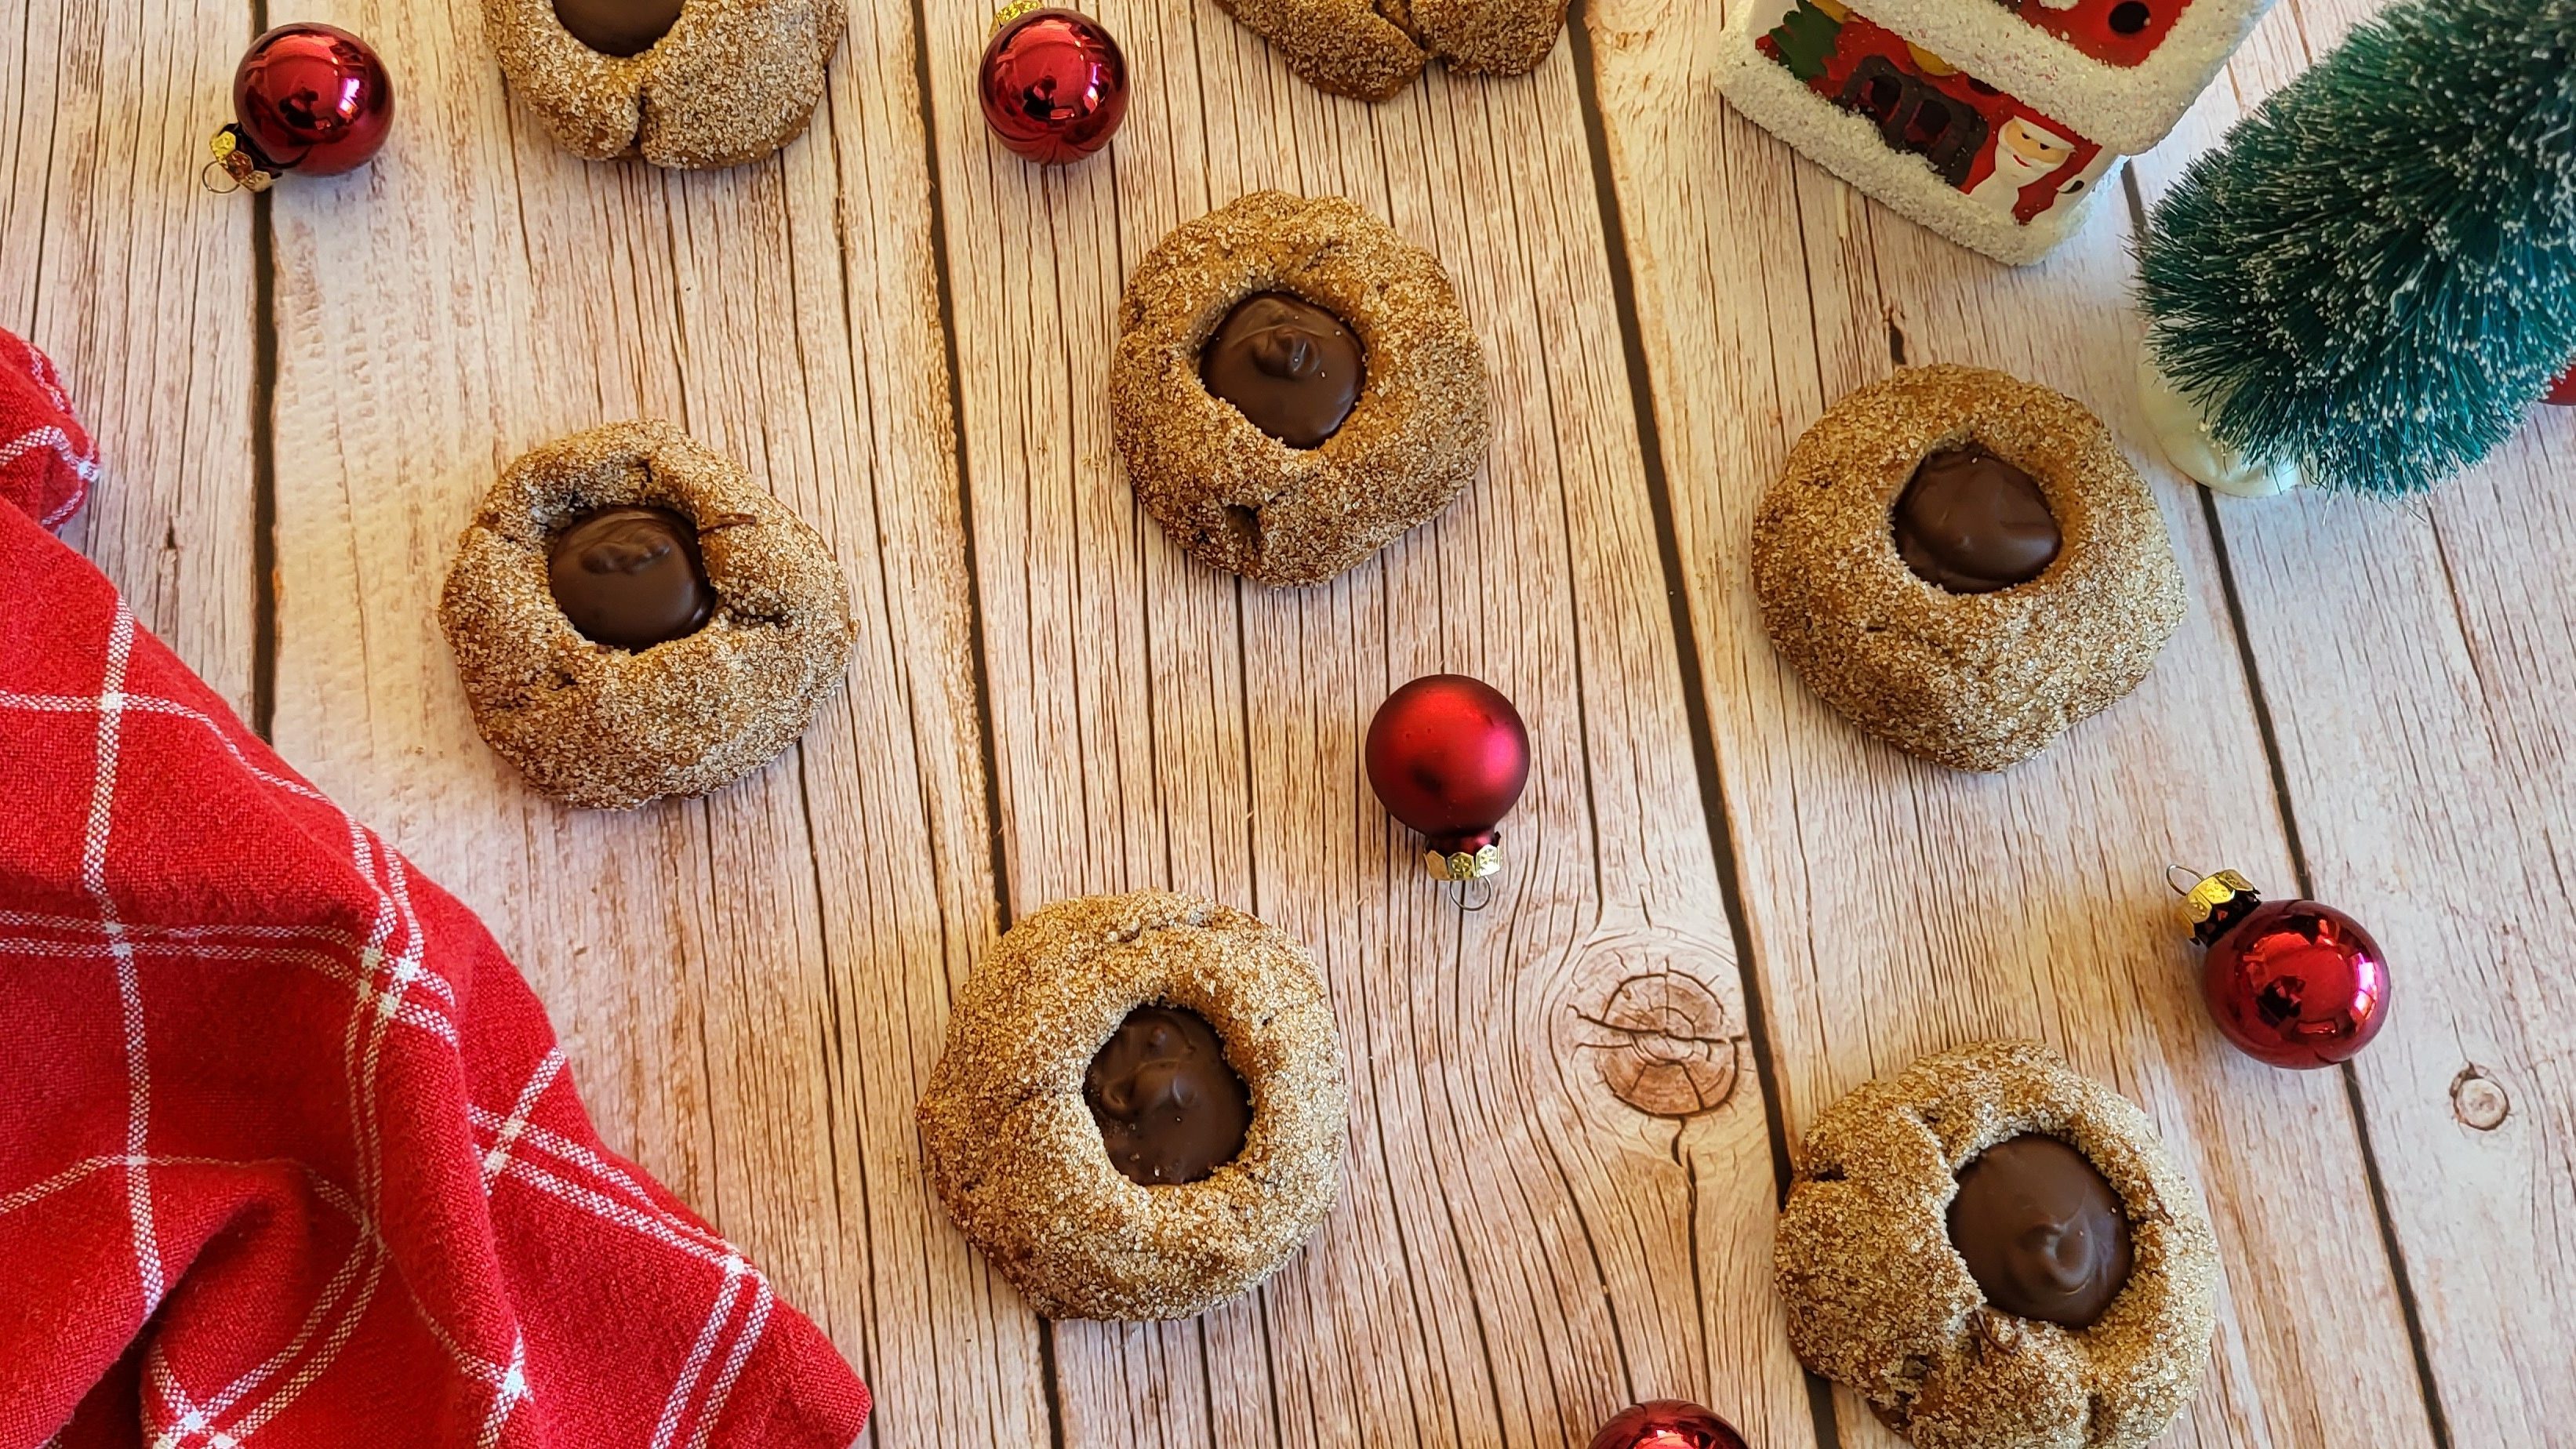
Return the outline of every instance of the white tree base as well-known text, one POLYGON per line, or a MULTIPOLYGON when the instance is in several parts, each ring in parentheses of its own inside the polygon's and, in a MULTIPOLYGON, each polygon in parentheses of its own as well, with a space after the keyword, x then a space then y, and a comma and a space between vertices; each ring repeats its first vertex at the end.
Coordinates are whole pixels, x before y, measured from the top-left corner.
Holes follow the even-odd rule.
POLYGON ((2262 464, 2248 461, 2214 436, 2203 413, 2165 378, 2147 350, 2141 349, 2137 370, 2141 402, 2151 432, 2175 469, 2216 492, 2243 497, 2270 497, 2304 485, 2306 480, 2295 463, 2262 464))

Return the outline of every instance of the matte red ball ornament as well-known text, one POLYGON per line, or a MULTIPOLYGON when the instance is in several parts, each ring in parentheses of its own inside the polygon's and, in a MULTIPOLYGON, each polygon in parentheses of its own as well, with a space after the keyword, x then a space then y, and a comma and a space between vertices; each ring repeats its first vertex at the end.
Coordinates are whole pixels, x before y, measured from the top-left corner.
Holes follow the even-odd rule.
POLYGON ((1129 89, 1126 62, 1116 41, 1095 20, 1069 9, 1041 7, 1023 0, 1000 11, 978 70, 978 96, 985 120, 1006 148, 1025 159, 1045 165, 1070 164, 1106 146, 1124 119, 1129 89))
POLYGON ((234 83, 235 122, 218 132, 211 143, 215 159, 205 177, 211 187, 217 169, 238 189, 262 190, 287 170, 316 176, 344 173, 367 163, 383 145, 394 114, 394 95, 390 77, 377 53, 357 35, 327 24, 305 22, 277 26, 255 39, 237 67, 234 83))
POLYGON ((1465 882, 1493 874, 1500 864, 1498 824, 1517 801, 1526 785, 1530 763, 1529 740, 1523 721, 1510 700, 1486 684, 1464 675, 1442 674, 1418 678, 1395 691, 1377 710, 1366 737, 1365 762, 1371 785, 1390 815, 1427 837, 1427 863, 1434 876, 1465 882))
POLYGON ((1627 1408, 1604 1424, 1592 1441, 1591 1449, 1749 1449, 1745 1440, 1731 1425, 1706 1408, 1687 1401, 1663 1398, 1627 1408))
POLYGON ((2331 1066, 2357 1055, 2383 1027, 2391 998, 2385 956, 2361 924, 2342 912, 2309 899, 2265 903, 2241 874, 2225 870, 2200 880, 2187 895, 2183 908, 2196 940, 2209 949, 2203 965, 2203 995, 2216 1024, 2236 1047, 2273 1066, 2302 1069, 2331 1066))
POLYGON ((2543 399, 2546 403, 2562 406, 2576 406, 2576 363, 2571 363, 2570 368, 2555 381, 2543 399))

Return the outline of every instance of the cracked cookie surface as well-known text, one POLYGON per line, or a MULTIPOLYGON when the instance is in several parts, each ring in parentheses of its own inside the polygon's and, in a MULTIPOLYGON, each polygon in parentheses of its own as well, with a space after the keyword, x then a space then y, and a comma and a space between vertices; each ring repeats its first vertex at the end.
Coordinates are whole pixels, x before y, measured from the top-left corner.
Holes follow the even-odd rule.
POLYGON ((1775 1239, 1775 1274, 1795 1353, 1810 1370, 1853 1388, 1883 1421, 1925 1449, 2141 1449, 2174 1421, 2197 1391, 2214 1336, 2219 1259, 2207 1211, 2141 1110, 2035 1042, 1987 1042, 1933 1055, 1854 1091, 1821 1113, 1806 1135, 1775 1239), (2079 1330, 1994 1308, 1953 1241, 1948 1219, 1961 1171, 1997 1145, 2034 1134, 2073 1146, 2119 1197, 2134 1254, 2123 1286, 2100 1317, 2079 1330))
POLYGON ((1173 539, 1201 561, 1276 587, 1328 581, 1447 506, 1471 480, 1488 451, 1490 406, 1483 351, 1438 260, 1346 199, 1255 192, 1171 232, 1147 255, 1125 287, 1109 388, 1113 435, 1140 500, 1173 539), (1202 369, 1211 338, 1241 303, 1263 293, 1279 293, 1322 309, 1358 336, 1365 375, 1355 407, 1317 447, 1291 447, 1211 391, 1202 369))
POLYGON ((687 168, 730 166, 766 157, 801 132, 822 93, 825 68, 846 26, 842 0, 684 0, 665 32, 635 32, 609 37, 586 25, 606 52, 577 37, 555 0, 482 0, 485 28, 514 92, 540 117, 563 148, 593 161, 637 154, 658 167, 687 168), (641 43, 633 54, 611 53, 641 43))
POLYGON ((1279 50, 1297 75, 1327 92, 1373 101, 1385 100, 1408 86, 1430 60, 1439 59, 1456 69, 1514 75, 1535 69, 1553 49, 1564 25, 1565 0, 1218 0, 1241 22, 1279 50))
POLYGON ((734 465, 662 421, 609 424, 538 447, 516 461, 489 490, 459 541, 438 613, 481 734, 540 791, 580 807, 630 808, 664 796, 704 794, 761 767, 793 743, 840 680, 853 635, 848 585, 822 538, 734 465), (576 524, 609 511, 654 512, 690 524, 713 607, 686 634, 633 651, 585 638, 560 604, 552 571, 556 541, 576 524))

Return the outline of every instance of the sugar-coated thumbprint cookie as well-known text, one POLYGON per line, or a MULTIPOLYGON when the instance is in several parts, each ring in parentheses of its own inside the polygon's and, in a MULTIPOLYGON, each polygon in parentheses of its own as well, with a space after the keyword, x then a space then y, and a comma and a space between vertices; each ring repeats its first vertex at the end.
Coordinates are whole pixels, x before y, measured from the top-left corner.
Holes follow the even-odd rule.
POLYGON ((2138 1449, 2169 1427, 2196 1393, 2214 1334, 2219 1263, 2213 1230, 2199 1197, 2137 1107, 2034 1042, 1989 1042, 1926 1057, 1896 1075, 1866 1084, 1827 1109, 1808 1132, 1775 1240, 1775 1272, 1795 1353, 1810 1370, 1851 1387, 1896 1431, 1931 1449, 2138 1449))
POLYGON ((594 161, 637 154, 656 166, 679 168, 725 167, 766 157, 801 132, 822 93, 825 68, 846 27, 842 0, 483 0, 486 30, 512 88, 544 122, 563 148, 594 161))
POLYGON ((481 734, 540 790, 579 807, 622 808, 716 789, 767 763, 796 739, 842 676, 853 632, 847 583, 821 537, 728 461, 663 422, 611 423, 537 448, 515 462, 486 495, 452 562, 438 612, 481 734))
POLYGON ((1125 287, 1110 385, 1113 433, 1141 502, 1175 541, 1205 563, 1278 587, 1330 580, 1446 506, 1466 485, 1485 456, 1491 427, 1481 347, 1439 261, 1348 201, 1262 191, 1176 229, 1147 255, 1125 287))
POLYGON ((1909 752, 1958 769, 1997 771, 2036 754, 2067 728, 2126 696, 2144 677, 2186 612, 2183 580, 2155 501, 2096 417, 2065 396, 1991 370, 1944 364, 1906 369, 1845 396, 1799 438, 1756 515, 1751 568, 1765 628, 1814 693, 1869 731, 1909 752))
POLYGON ((1046 1317, 1136 1320, 1190 1317, 1259 1285, 1317 1229, 1338 1197, 1347 1105, 1337 1032, 1324 989, 1303 949, 1279 930, 1241 912, 1191 896, 1148 892, 1060 901, 1017 924, 971 974, 918 1112, 932 1186, 965 1235, 1046 1317))
POLYGON ((1296 74, 1322 90, 1372 101, 1388 99, 1413 81, 1430 59, 1439 58, 1455 69, 1517 75, 1535 69, 1553 49, 1564 25, 1565 0, 1219 0, 1238 20, 1278 49, 1296 74))

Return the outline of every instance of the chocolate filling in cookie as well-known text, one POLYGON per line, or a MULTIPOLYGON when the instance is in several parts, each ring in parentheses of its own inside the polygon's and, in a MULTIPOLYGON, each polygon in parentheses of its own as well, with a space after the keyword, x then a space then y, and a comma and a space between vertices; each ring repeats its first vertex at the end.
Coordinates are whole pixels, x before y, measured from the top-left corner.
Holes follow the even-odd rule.
POLYGON ((1198 1181, 1242 1153, 1252 1116, 1248 1090, 1225 1058, 1222 1041, 1205 1018, 1187 1009, 1155 1004, 1132 1010, 1091 1062, 1085 1074, 1084 1094, 1111 1161, 1121 1174, 1139 1185, 1177 1184, 1198 1181))
POLYGON ((2022 469, 1973 443, 1939 449, 1921 462, 1894 507, 1891 529, 1899 554, 1913 574, 1954 594, 1986 594, 2037 578, 2058 555, 2062 542, 2061 530, 2037 481, 2022 469))
POLYGON ((1218 326, 1201 357, 1201 378, 1212 394, 1236 406, 1258 429, 1296 449, 1316 448, 1340 429, 1358 401, 1366 377, 1361 343, 1340 318, 1293 295, 1272 291, 1252 294, 1234 307, 1218 326))
POLYGON ((1061 901, 1019 921, 974 968, 959 997, 917 1113, 930 1183, 964 1235, 1042 1316, 1159 1321, 1193 1316, 1259 1285, 1316 1231, 1338 1197, 1349 1101, 1330 1004, 1310 956, 1277 928, 1210 901, 1156 892, 1061 901))
POLYGON ((2128 1282, 2133 1262, 2129 1228, 2121 1198, 2083 1153, 2051 1136, 2027 1134, 2006 1140, 1980 1154, 1958 1174, 1958 1190, 1946 1217, 1949 1235, 1990 1304, 2007 1313, 2079 1329, 2096 1322, 2128 1282))
POLYGON ((648 50, 672 29, 682 11, 682 0, 553 0, 555 14, 566 29, 587 48, 608 56, 630 57, 648 50))
POLYGON ((660 507, 618 506, 587 514, 564 529, 550 545, 548 579, 555 602, 582 637, 616 648, 639 651, 696 633, 711 617, 717 599, 704 566, 693 523, 678 512, 660 507))

